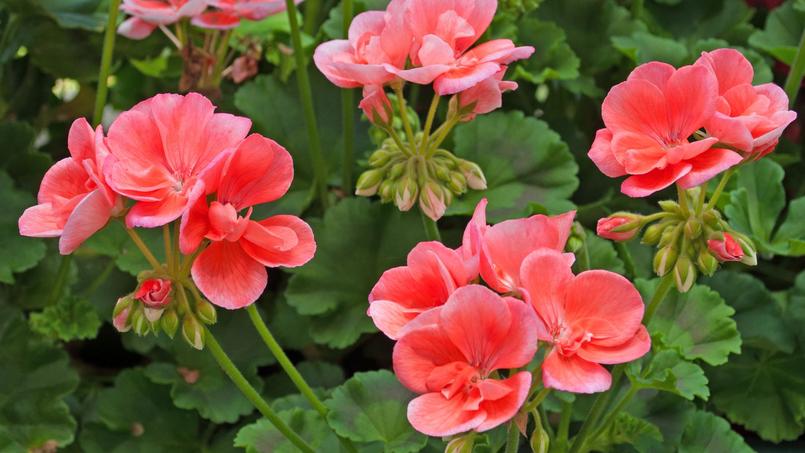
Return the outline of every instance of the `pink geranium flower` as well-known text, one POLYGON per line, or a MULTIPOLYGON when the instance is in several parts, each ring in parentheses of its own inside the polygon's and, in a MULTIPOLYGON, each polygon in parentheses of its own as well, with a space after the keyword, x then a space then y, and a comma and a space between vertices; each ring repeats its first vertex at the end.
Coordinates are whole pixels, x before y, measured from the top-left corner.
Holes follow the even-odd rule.
MULTIPOLYGON (((269 16, 285 11, 286 7, 285 0, 206 0, 209 5, 218 9, 214 11, 208 11, 193 18, 192 23, 197 26, 212 29, 230 29, 239 25, 241 19, 256 21, 261 20, 269 16)), ((303 0, 295 0, 296 5, 303 0)))
POLYGON ((776 146, 785 128, 796 119, 797 113, 788 109, 789 101, 783 89, 772 83, 752 86, 754 72, 751 63, 737 50, 725 48, 703 53, 696 63, 711 69, 717 78, 719 95, 714 114, 705 125, 707 132, 721 142, 738 149, 747 155, 758 158, 772 151, 776 146))
POLYGON ((495 370, 519 368, 528 364, 535 354, 537 345, 537 320, 532 310, 522 301, 512 298, 503 298, 486 288, 478 285, 471 285, 455 291, 444 306, 426 312, 410 325, 395 346, 393 356, 394 371, 403 385, 421 395, 410 402, 408 408, 408 418, 414 429, 431 436, 448 436, 471 430, 483 432, 503 424, 514 416, 527 398, 531 383, 531 373, 524 371, 514 373, 504 380, 489 377, 495 370))
POLYGON ((288 215, 277 215, 260 221, 250 220, 253 206, 277 200, 287 192, 293 178, 293 165, 291 155, 276 142, 254 133, 243 141, 224 163, 218 175, 216 199, 208 205, 204 198, 199 198, 193 207, 184 214, 181 223, 180 249, 185 254, 191 254, 205 238, 212 242, 197 257, 191 269, 193 279, 197 286, 212 303, 228 309, 241 308, 255 302, 267 285, 267 267, 297 267, 313 258, 316 246, 311 228, 300 218, 288 215))
POLYGON ((419 0, 393 0, 388 8, 394 15, 401 15, 412 36, 409 54, 412 67, 407 69, 399 65, 386 65, 389 71, 408 81, 421 84, 433 83, 434 89, 440 96, 458 93, 494 76, 511 62, 529 57, 535 50, 531 46, 516 47, 510 39, 499 39, 486 42, 470 49, 489 26, 497 8, 497 0, 465 0, 443 1, 419 0))
POLYGON ((207 6, 207 0, 123 0, 121 10, 131 16, 119 26, 118 33, 130 39, 143 39, 150 35, 156 27, 175 23, 185 17, 192 17, 202 13, 207 6))
POLYGON ((614 364, 632 361, 644 355, 650 348, 650 338, 646 329, 641 323, 645 307, 639 293, 632 283, 620 275, 608 271, 592 270, 574 276, 567 258, 555 250, 543 249, 533 252, 524 260, 521 271, 522 292, 525 298, 534 308, 539 318, 538 336, 540 340, 551 343, 553 347, 541 365, 544 387, 578 393, 589 393, 605 391, 611 386, 611 375, 601 364, 614 364))
POLYGON ((704 183, 715 175, 741 161, 739 153, 712 147, 719 139, 712 137, 693 142, 687 141, 690 136, 705 125, 715 111, 718 94, 718 82, 712 72, 703 66, 686 66, 677 70, 665 63, 652 62, 636 67, 625 81, 612 88, 603 102, 602 115, 606 128, 598 131, 594 142, 588 155, 603 173, 611 177, 630 175, 623 183, 621 189, 624 194, 634 197, 643 197, 676 183, 686 189, 704 183))
POLYGON ((25 210, 19 220, 20 235, 35 237, 60 237, 59 244, 60 253, 65 255, 71 253, 93 234, 103 228, 114 213, 122 208, 122 201, 108 186, 101 169, 108 153, 103 141, 103 130, 100 126, 94 131, 86 119, 82 118, 73 122, 68 135, 68 146, 70 157, 60 160, 49 169, 43 178, 38 195, 38 204, 25 210))
POLYGON ((247 134, 251 126, 250 119, 214 112, 215 108, 207 98, 193 92, 187 95, 161 94, 142 102, 120 115, 110 127, 107 143, 110 155, 104 166, 104 172, 111 187, 118 193, 135 201, 126 218, 127 226, 159 227, 180 217, 191 204, 216 190, 216 165, 226 157, 225 151, 235 149, 247 134))

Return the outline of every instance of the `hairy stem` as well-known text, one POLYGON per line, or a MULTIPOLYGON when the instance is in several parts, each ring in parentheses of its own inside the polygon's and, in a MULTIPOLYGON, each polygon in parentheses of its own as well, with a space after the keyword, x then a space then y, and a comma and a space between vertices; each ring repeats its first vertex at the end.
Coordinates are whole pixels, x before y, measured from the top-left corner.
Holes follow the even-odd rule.
POLYGON ((427 240, 432 241, 441 241, 441 236, 436 222, 430 218, 420 209, 422 219, 426 234, 427 240))
MULTIPOLYGON (((352 182, 352 172, 354 164, 354 145, 355 135, 354 112, 355 107, 354 95, 355 89, 342 89, 341 93, 344 140, 344 147, 342 157, 342 189, 347 195, 351 195, 353 191, 352 182)), ((353 0, 342 0, 343 32, 346 37, 353 15, 353 0)))
POLYGON ((798 49, 794 59, 791 65, 790 70, 785 82, 784 89, 789 99, 789 105, 792 109, 794 106, 800 90, 802 78, 805 73, 805 30, 803 30, 800 40, 798 49))
POLYGON ((162 265, 156 258, 148 247, 141 238, 137 232, 133 229, 124 226, 125 231, 127 232, 131 239, 155 271, 165 270, 162 265))

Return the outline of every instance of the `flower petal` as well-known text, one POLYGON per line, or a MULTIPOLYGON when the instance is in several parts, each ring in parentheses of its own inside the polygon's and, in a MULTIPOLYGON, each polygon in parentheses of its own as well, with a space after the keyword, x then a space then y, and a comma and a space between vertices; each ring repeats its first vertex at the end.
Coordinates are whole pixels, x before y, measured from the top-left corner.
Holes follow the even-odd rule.
POLYGON ((466 363, 466 359, 463 353, 454 345, 446 333, 438 325, 430 324, 419 328, 408 331, 395 344, 393 352, 393 365, 394 371, 401 383, 412 391, 419 393, 425 393, 429 391, 426 384, 431 372, 436 368, 454 362, 461 362, 466 363))
POLYGON ((294 173, 292 159, 289 153, 281 146, 274 141, 257 134, 252 134, 243 141, 229 158, 225 166, 218 190, 218 200, 222 203, 230 203, 239 210, 259 204, 266 203, 277 200, 286 193, 292 182, 294 173))
POLYGON ((731 167, 740 163, 743 159, 741 155, 733 151, 723 149, 713 148, 701 154, 695 158, 687 161, 692 167, 690 171, 683 177, 678 180, 679 185, 685 189, 697 186, 702 184, 718 174, 731 167))
POLYGON ((592 393, 606 391, 611 387, 611 375, 603 366, 587 361, 576 355, 567 357, 561 354, 554 348, 546 357, 542 365, 542 376, 544 387, 575 393, 592 393))
POLYGON ((59 243, 59 250, 62 255, 68 255, 74 251, 86 240, 105 226, 111 216, 114 206, 110 205, 102 189, 97 189, 91 192, 78 203, 70 215, 64 227, 59 243))
POLYGON ((526 371, 521 371, 506 379, 500 381, 489 379, 482 381, 479 386, 484 394, 482 385, 491 382, 507 387, 509 391, 504 397, 492 400, 485 398, 479 406, 486 414, 485 420, 475 428, 476 431, 483 432, 497 427, 513 418, 522 406, 528 396, 532 379, 531 373, 526 371))
MULTIPOLYGON (((572 262, 568 262, 566 254, 555 250, 547 249, 540 249, 530 253, 523 262, 520 272, 520 278, 524 293, 524 298, 533 308, 546 327, 558 326, 565 317, 564 303, 566 287, 574 278, 571 268, 572 262)), ((552 340, 545 331, 541 331, 540 339, 546 341, 552 340)))
POLYGON ((631 176, 624 181, 621 186, 621 192, 630 197, 645 197, 650 195, 669 186, 690 172, 692 168, 692 164, 684 162, 676 165, 672 165, 668 166, 664 169, 657 169, 645 174, 631 176))
POLYGON ((588 342, 583 344, 577 351, 577 355, 583 359, 592 362, 603 364, 614 364, 630 362, 645 355, 651 348, 651 339, 646 328, 641 324, 632 338, 623 343, 612 346, 603 346, 594 342, 588 342))
POLYGON ((242 250, 238 243, 223 241, 211 243, 196 259, 191 270, 193 280, 201 292, 214 304, 223 308, 230 309, 242 308, 251 304, 257 300, 267 285, 267 273, 265 267, 253 259, 242 250))
POLYGON ((408 420, 416 430, 426 435, 438 437, 450 436, 471 430, 481 424, 487 418, 484 410, 465 410, 466 398, 465 393, 461 392, 448 401, 441 393, 433 392, 422 395, 414 399, 409 403, 407 412, 408 420))
POLYGON ((295 216, 287 215, 277 215, 257 222, 251 221, 240 241, 243 250, 255 260, 268 267, 299 267, 312 259, 316 250, 316 244, 311 227, 301 219, 295 216))

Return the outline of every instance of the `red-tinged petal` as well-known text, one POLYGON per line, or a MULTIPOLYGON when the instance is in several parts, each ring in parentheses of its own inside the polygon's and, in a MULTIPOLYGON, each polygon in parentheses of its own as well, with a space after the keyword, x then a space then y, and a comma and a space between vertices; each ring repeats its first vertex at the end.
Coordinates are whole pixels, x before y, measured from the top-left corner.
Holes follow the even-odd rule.
POLYGON ((465 268, 470 279, 475 279, 479 274, 479 260, 483 237, 489 227, 486 222, 486 207, 488 203, 487 199, 483 198, 476 206, 472 217, 465 229, 463 235, 461 247, 457 250, 462 256, 465 262, 465 268))
POLYGON ((433 85, 434 91, 440 95, 449 95, 457 93, 470 88, 487 79, 493 76, 500 71, 501 67, 500 63, 490 62, 486 62, 471 66, 455 68, 441 75, 435 79, 433 85))
POLYGON ((316 250, 316 244, 311 227, 301 219, 295 216, 287 215, 277 215, 257 222, 251 221, 240 241, 244 251, 257 261, 268 267, 299 267, 312 259, 316 250), (282 238, 279 242, 276 238, 282 238))
POLYGON ((79 118, 74 121, 71 126, 68 135, 68 147, 71 156, 75 161, 79 163, 86 159, 95 161, 96 153, 96 133, 85 118, 79 118))
POLYGON ((397 340, 400 336, 400 332, 424 310, 421 308, 410 308, 389 300, 373 300, 370 304, 366 314, 371 317, 376 327, 388 337, 393 340, 397 340))
POLYGON ((719 94, 723 94, 730 89, 738 85, 747 84, 751 85, 754 77, 754 71, 751 63, 744 57, 742 53, 734 49, 727 48, 723 48, 708 52, 702 52, 701 57, 697 60, 695 64, 704 66, 709 68, 717 78, 719 94))
POLYGON ((105 179, 114 192, 137 201, 157 202, 164 198, 168 192, 176 192, 173 183, 173 178, 165 166, 158 166, 139 167, 131 163, 125 163, 112 154, 104 162, 103 173, 105 179))
POLYGON ((180 228, 180 250, 183 254, 188 255, 192 254, 196 250, 210 230, 209 217, 209 209, 205 197, 199 197, 199 199, 184 211, 181 219, 180 228))
POLYGON ((629 75, 627 80, 643 80, 652 84, 663 91, 668 81, 668 80, 675 71, 675 68, 669 64, 657 61, 653 61, 641 65, 635 68, 629 75))
POLYGON ((159 131, 150 114, 150 106, 155 98, 151 98, 139 104, 132 109, 120 114, 110 127, 108 132, 107 143, 111 154, 127 165, 135 164, 140 168, 147 168, 155 166, 163 167, 167 165, 165 158, 162 141, 159 131))
POLYGON ((671 185, 691 171, 692 167, 690 163, 686 162, 669 166, 664 169, 658 169, 642 175, 637 175, 631 176, 624 181, 621 186, 621 192, 630 197, 646 197, 671 185))
POLYGON ((70 254, 78 248, 83 242, 106 225, 112 213, 114 206, 110 205, 102 189, 96 189, 88 194, 82 201, 78 203, 70 215, 64 227, 59 244, 59 250, 62 255, 66 255, 70 254))
POLYGON ((221 241, 212 243, 196 258, 191 271, 193 280, 204 296, 217 306, 228 309, 235 309, 242 308, 251 304, 257 300, 267 285, 267 273, 265 267, 246 254, 236 242, 221 241))
POLYGON ((667 162, 673 165, 683 161, 690 161, 701 155, 711 149, 713 145, 717 143, 718 139, 714 137, 709 137, 693 142, 686 142, 676 146, 672 147, 667 150, 667 162))
POLYGON ((741 162, 743 158, 739 153, 729 150, 715 148, 709 150, 693 159, 687 162, 692 165, 692 169, 683 177, 677 180, 681 187, 686 189, 700 185, 727 169, 741 162))
POLYGON ((259 204, 271 202, 281 197, 286 193, 292 182, 294 172, 292 159, 289 153, 281 146, 274 141, 257 134, 252 134, 243 141, 229 158, 220 181, 218 189, 218 200, 223 203, 231 203, 239 210, 259 204))
POLYGON ((644 305, 641 295, 630 281, 622 276, 613 272, 600 270, 582 272, 565 286, 565 321, 569 327, 592 334, 593 341, 601 345, 615 345, 620 344, 632 337, 643 319, 644 305))
POLYGON ((591 146, 588 156, 598 168, 601 172, 610 177, 619 177, 625 175, 626 172, 622 164, 616 159, 611 147, 612 132, 605 128, 597 130, 594 141, 591 146))
POLYGON ((218 10, 220 11, 211 11, 196 16, 192 18, 192 24, 200 28, 220 30, 228 30, 237 27, 240 22, 240 18, 236 15, 229 12, 218 10))
POLYGON ((542 379, 545 387, 575 393, 594 393, 608 390, 611 385, 611 375, 603 366, 587 361, 576 355, 567 357, 561 354, 555 348, 546 357, 542 365, 542 379))
MULTIPOLYGON (((175 173, 182 175, 192 175, 196 166, 200 170, 212 160, 213 155, 204 155, 205 141, 208 131, 208 124, 213 116, 215 107, 210 100, 196 93, 191 93, 185 96, 174 94, 162 94, 156 95, 150 105, 151 114, 160 133, 167 165, 175 173)), ((219 150, 227 148, 223 145, 219 150)))
POLYGON ((191 187, 186 194, 172 191, 166 191, 166 196, 161 200, 157 202, 152 202, 140 201, 134 204, 129 211, 126 217, 126 223, 129 228, 138 227, 152 228, 162 226, 175 220, 182 216, 184 212, 188 207, 193 205, 204 193, 204 184, 200 182, 191 187))
POLYGON ((522 371, 504 380, 499 381, 489 379, 482 381, 479 387, 485 398, 480 405, 480 409, 487 413, 484 421, 474 429, 477 431, 483 432, 494 428, 512 419, 522 406, 528 396, 532 379, 531 373, 526 371, 522 371), (483 385, 494 381, 499 386, 504 386, 508 388, 508 392, 501 398, 487 398, 484 391, 483 385))
POLYGON ((665 97, 661 89, 649 81, 642 79, 634 79, 625 81, 611 88, 602 105, 602 117, 606 127, 615 133, 625 131, 656 136, 657 138, 667 137, 669 128, 665 97))
POLYGON ((644 174, 664 165, 667 153, 666 147, 661 143, 657 142, 653 136, 640 133, 628 132, 620 132, 614 135, 611 144, 611 149, 616 161, 623 165, 626 174, 635 175, 644 174))
POLYGON ((63 213, 55 211, 51 203, 43 203, 27 208, 20 217, 18 224, 20 235, 30 237, 57 237, 61 234, 67 219, 67 213, 63 213))
POLYGON ((709 135, 718 139, 718 141, 748 153, 753 149, 753 138, 751 132, 743 123, 739 117, 731 117, 722 113, 716 112, 706 124, 706 129, 709 135))
POLYGON ((413 269, 422 276, 426 273, 441 278, 444 287, 449 295, 455 288, 466 285, 473 278, 466 274, 466 270, 461 255, 456 251, 445 246, 441 243, 437 241, 430 241, 417 244, 409 253, 407 257, 407 265, 413 269))
POLYGON ((718 82, 711 70, 701 66, 686 66, 677 70, 669 79, 666 86, 665 95, 669 129, 664 136, 685 139, 703 126, 708 119, 713 115, 718 94, 718 82))
MULTIPOLYGON (((572 262, 569 262, 564 253, 549 249, 541 249, 531 253, 523 262, 520 272, 520 277, 525 299, 533 308, 547 327, 559 326, 565 318, 564 312, 565 290, 568 285, 574 278, 571 268, 572 262)), ((548 341, 553 339, 542 334, 541 340, 548 341)))
POLYGON ((142 20, 136 17, 131 17, 120 24, 117 30, 118 34, 133 40, 141 40, 146 38, 156 29, 157 25, 142 20))
POLYGON ((576 352, 578 356, 587 361, 603 364, 616 364, 629 362, 641 357, 647 353, 651 348, 651 339, 644 325, 640 325, 634 335, 624 343, 612 346, 601 346, 595 341, 584 343, 576 352))
POLYGON ((453 343, 439 325, 430 324, 419 328, 410 330, 400 337, 394 347, 393 354, 393 365, 394 371, 401 383, 412 391, 419 393, 425 393, 429 391, 426 384, 432 371, 441 366, 455 362, 467 363, 466 357, 453 343))
POLYGON ((504 297, 504 304, 508 306, 512 320, 504 341, 497 348, 492 357, 488 361, 490 369, 511 369, 523 366, 530 362, 536 352, 541 325, 532 308, 521 300, 509 297, 504 297))
POLYGON ((409 422, 418 431, 429 436, 440 437, 449 436, 465 432, 474 429, 486 419, 486 413, 482 410, 465 410, 466 398, 463 392, 448 400, 440 393, 427 393, 414 399, 409 403, 407 414, 409 422))

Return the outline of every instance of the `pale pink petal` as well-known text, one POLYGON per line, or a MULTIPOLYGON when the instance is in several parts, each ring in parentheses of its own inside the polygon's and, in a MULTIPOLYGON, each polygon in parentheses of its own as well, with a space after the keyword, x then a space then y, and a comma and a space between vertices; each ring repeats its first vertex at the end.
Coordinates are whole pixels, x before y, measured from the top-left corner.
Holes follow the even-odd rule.
POLYGON ((243 250, 255 260, 268 267, 299 267, 312 259, 316 250, 316 244, 311 227, 301 219, 295 216, 287 215, 278 215, 256 222, 252 221, 240 241, 243 250), (281 236, 287 234, 282 230, 291 231, 295 237, 295 242, 284 239, 280 242, 276 241, 277 235, 272 233, 279 230, 281 236))
POLYGON ((129 211, 126 217, 126 223, 129 228, 138 227, 152 228, 162 226, 180 218, 189 205, 190 206, 204 194, 204 183, 198 182, 185 193, 173 192, 168 191, 166 197, 157 202, 147 202, 141 201, 134 204, 129 211))
POLYGON ((426 85, 431 83, 438 77, 452 69, 451 65, 438 64, 440 65, 433 65, 420 67, 416 67, 408 69, 402 69, 389 65, 385 65, 384 67, 386 71, 399 77, 404 80, 414 83, 426 85))
POLYGON ((595 342, 588 342, 583 344, 576 352, 579 357, 588 361, 603 364, 614 364, 630 362, 645 355, 651 348, 651 339, 646 328, 641 324, 634 336, 623 343, 611 346, 602 346, 595 342))
POLYGON ((67 219, 65 214, 55 211, 51 203, 43 203, 27 208, 20 217, 18 224, 20 235, 30 237, 56 237, 60 236, 67 219))
POLYGON ((455 60, 454 51, 449 44, 434 34, 429 34, 423 37, 422 44, 418 52, 418 57, 422 66, 439 65, 451 65, 455 60))
POLYGON ((114 206, 110 205, 102 189, 96 189, 88 194, 82 201, 78 203, 70 215, 64 227, 59 243, 59 250, 62 255, 66 255, 70 254, 78 248, 83 242, 106 225, 112 213, 114 206))
POLYGON ((487 62, 467 67, 459 67, 446 72, 435 79, 433 85, 434 91, 440 95, 448 95, 457 93, 472 87, 486 79, 493 76, 500 71, 501 67, 500 63, 487 62))
POLYGON ((425 393, 429 391, 427 385, 428 378, 433 370, 438 367, 455 362, 466 363, 467 359, 464 355, 452 342, 445 332, 437 325, 430 325, 409 331, 398 340, 394 347, 393 354, 393 363, 394 371, 401 383, 412 391, 419 393, 425 393))
POLYGON ((235 309, 242 308, 251 304, 257 300, 267 285, 267 273, 265 267, 246 254, 236 242, 221 241, 212 243, 198 255, 191 270, 193 280, 199 289, 209 301, 218 306, 228 309, 235 309))
POLYGON ((611 148, 612 132, 605 128, 597 130, 594 141, 591 146, 588 156, 598 168, 601 172, 610 177, 618 177, 626 174, 624 167, 615 157, 611 148))
POLYGON ((702 52, 701 57, 697 60, 695 64, 704 66, 712 70, 717 79, 718 83, 719 94, 723 94, 728 90, 738 85, 745 84, 751 85, 754 77, 754 71, 751 63, 744 57, 742 53, 734 49, 728 48, 723 48, 708 52, 702 52))
POLYGON ((713 148, 686 162, 692 166, 690 172, 678 180, 679 185, 685 189, 701 185, 723 171, 741 162, 743 159, 741 155, 733 151, 724 149, 713 148))
POLYGON ((409 308, 390 300, 373 300, 370 304, 366 314, 371 317, 373 322, 380 331, 393 340, 398 339, 403 328, 417 317, 424 310, 420 308, 409 308))
POLYGON ((352 48, 348 40, 332 40, 320 44, 316 49, 313 56, 314 63, 321 73, 332 83, 341 88, 354 88, 363 85, 352 79, 349 74, 340 70, 343 64, 356 64, 352 55, 352 48), (343 62, 338 64, 335 62, 343 62))
POLYGON ((604 367, 596 363, 589 362, 576 355, 567 357, 561 354, 554 348, 546 357, 542 365, 542 379, 545 387, 575 393, 594 393, 608 390, 611 385, 611 375, 604 367))
POLYGON ((462 392, 448 400, 440 393, 427 393, 416 398, 409 403, 407 414, 409 422, 417 431, 430 436, 441 437, 454 435, 471 430, 481 424, 487 418, 484 410, 465 410, 466 398, 462 392))
POLYGON ((156 29, 157 25, 142 20, 136 17, 131 17, 120 24, 117 31, 120 35, 133 40, 141 40, 147 37, 156 29))
POLYGON ((286 193, 291 184, 294 172, 292 159, 290 155, 285 149, 274 141, 257 134, 252 134, 244 140, 230 157, 224 168, 218 189, 218 200, 222 203, 231 203, 239 210, 259 204, 266 203, 277 200, 286 193))
POLYGON ((731 117, 717 111, 709 120, 706 125, 706 129, 709 135, 717 138, 719 142, 741 150, 748 153, 753 149, 753 139, 751 131, 744 125, 740 118, 731 117))
POLYGON ((521 371, 506 379, 499 381, 488 379, 481 382, 480 387, 485 383, 492 382, 508 387, 509 391, 504 397, 493 399, 484 398, 484 401, 480 405, 480 409, 487 413, 484 421, 474 429, 477 431, 483 432, 494 428, 508 421, 513 418, 522 406, 528 396, 532 379, 531 373, 526 371, 521 371))
MULTIPOLYGON (((88 192, 86 185, 89 177, 84 168, 72 158, 65 158, 55 163, 44 175, 41 183, 37 198, 40 204, 54 202, 54 208, 58 208, 65 204, 70 200, 78 196, 82 196, 88 192)), ((74 205, 77 201, 69 204, 74 205)))
POLYGON ((356 15, 351 21, 348 32, 348 41, 351 47, 356 49, 363 45, 362 38, 369 36, 379 35, 384 29, 386 24, 385 19, 385 12, 381 11, 374 11, 370 10, 356 15))
POLYGON ((631 176, 624 181, 621 186, 621 192, 631 197, 646 197, 673 184, 691 171, 692 165, 688 163, 682 163, 669 166, 661 170, 654 170, 646 174, 631 176))

